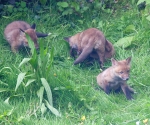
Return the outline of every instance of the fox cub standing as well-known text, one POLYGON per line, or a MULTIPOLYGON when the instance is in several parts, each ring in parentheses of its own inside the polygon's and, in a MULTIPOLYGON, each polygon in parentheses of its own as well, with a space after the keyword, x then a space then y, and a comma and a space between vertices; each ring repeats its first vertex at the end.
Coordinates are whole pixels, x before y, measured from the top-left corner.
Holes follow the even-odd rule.
POLYGON ((124 60, 118 61, 112 58, 112 60, 111 58, 112 66, 105 70, 97 76, 97 82, 100 87, 105 91, 105 93, 109 94, 111 90, 117 91, 121 89, 122 89, 123 92, 128 100, 131 100, 132 98, 131 92, 132 93, 134 93, 133 89, 129 87, 126 83, 129 78, 130 67, 131 57, 128 58, 124 60))
POLYGON ((23 46, 27 46, 28 48, 28 41, 27 41, 25 33, 27 33, 30 37, 34 43, 35 47, 38 48, 39 46, 37 42, 37 37, 45 37, 49 35, 50 34, 46 34, 35 32, 36 25, 34 24, 31 26, 27 23, 23 21, 15 21, 11 23, 6 26, 4 33, 6 39, 10 45, 11 46, 11 50, 14 52, 17 52, 19 48, 23 46))
POLYGON ((102 67, 105 59, 110 58, 114 55, 114 48, 112 44, 112 43, 107 40, 106 39, 101 31, 95 28, 90 28, 82 32, 78 33, 73 36, 69 37, 65 37, 64 39, 68 42, 69 42, 71 48, 70 51, 70 55, 73 56, 74 56, 73 53, 74 49, 77 53, 78 57, 75 61, 74 64, 77 64, 84 61, 88 56, 99 59, 100 66, 102 67))

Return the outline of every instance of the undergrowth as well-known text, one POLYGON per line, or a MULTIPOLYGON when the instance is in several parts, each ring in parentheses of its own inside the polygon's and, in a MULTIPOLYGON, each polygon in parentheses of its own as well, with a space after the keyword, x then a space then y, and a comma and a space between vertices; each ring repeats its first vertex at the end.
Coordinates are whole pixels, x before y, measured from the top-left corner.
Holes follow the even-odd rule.
MULTIPOLYGON (((83 19, 79 17, 74 20, 70 18, 65 19, 65 16, 58 16, 56 12, 37 15, 41 18, 35 18, 27 13, 25 18, 19 15, 6 17, 2 17, 0 21, 4 22, 0 27, 1 31, 0 32, 1 39, 0 40, 0 90, 1 94, 0 99, 0 123, 3 124, 48 124, 56 124, 60 125, 73 124, 79 125, 83 124, 88 125, 133 125, 137 122, 144 125, 143 120, 150 119, 150 103, 149 99, 150 93, 149 79, 150 77, 149 72, 150 70, 149 65, 150 60, 149 56, 150 52, 149 37, 149 25, 150 23, 145 14, 149 14, 145 11, 138 11, 136 4, 126 4, 109 14, 99 12, 97 18, 90 18, 90 15, 83 19), (134 100, 130 101, 127 101, 123 93, 117 94, 112 92, 110 95, 106 95, 102 90, 98 89, 98 86, 96 82, 96 76, 102 71, 97 61, 93 61, 93 63, 89 65, 85 63, 80 64, 75 66, 73 65, 74 59, 69 56, 69 45, 63 39, 64 37, 73 35, 90 27, 94 27, 100 29, 105 34, 106 38, 114 44, 116 54, 115 54, 114 58, 121 60, 126 58, 132 56, 131 70, 130 77, 128 84, 134 88, 136 92, 134 95, 134 100), (43 76, 41 75, 39 78, 45 77, 52 92, 53 106, 61 113, 61 117, 57 117, 49 110, 44 110, 40 104, 40 100, 37 96, 37 92, 39 89, 40 85, 35 82, 26 87, 27 79, 23 79, 15 91, 17 80, 19 73, 26 72, 28 75, 36 73, 34 68, 28 63, 23 66, 19 67, 19 65, 24 58, 32 58, 32 53, 30 53, 29 49, 24 49, 16 54, 12 53, 9 45, 4 38, 3 32, 6 25, 15 20, 24 20, 31 24, 35 22, 37 26, 37 31, 44 32, 52 32, 51 36, 39 40, 46 49, 45 53, 49 54, 53 49, 53 62, 48 73, 46 68, 42 71, 37 71, 41 74, 47 73, 43 76)), ((111 64, 110 59, 104 64, 105 69, 112 65, 111 64)), ((47 93, 43 93, 43 98, 47 100, 47 93)), ((37 51, 37 57, 39 55, 37 51)))

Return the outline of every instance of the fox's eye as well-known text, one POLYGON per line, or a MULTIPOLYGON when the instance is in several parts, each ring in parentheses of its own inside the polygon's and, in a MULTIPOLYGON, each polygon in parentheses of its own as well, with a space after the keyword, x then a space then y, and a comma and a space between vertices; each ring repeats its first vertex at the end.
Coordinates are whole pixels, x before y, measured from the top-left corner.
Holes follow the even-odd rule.
POLYGON ((130 72, 130 70, 127 70, 127 72, 130 72))
POLYGON ((121 74, 123 74, 123 71, 118 72, 121 74))

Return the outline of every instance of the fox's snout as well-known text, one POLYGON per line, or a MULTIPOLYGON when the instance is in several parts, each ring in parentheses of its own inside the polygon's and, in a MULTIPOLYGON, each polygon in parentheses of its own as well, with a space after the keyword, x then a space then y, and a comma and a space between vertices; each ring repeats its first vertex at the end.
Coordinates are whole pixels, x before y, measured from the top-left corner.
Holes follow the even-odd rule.
POLYGON ((125 79, 123 76, 122 80, 126 81, 129 80, 129 77, 125 77, 125 79))
POLYGON ((120 78, 125 81, 129 80, 129 74, 123 74, 125 75, 120 75, 120 78))

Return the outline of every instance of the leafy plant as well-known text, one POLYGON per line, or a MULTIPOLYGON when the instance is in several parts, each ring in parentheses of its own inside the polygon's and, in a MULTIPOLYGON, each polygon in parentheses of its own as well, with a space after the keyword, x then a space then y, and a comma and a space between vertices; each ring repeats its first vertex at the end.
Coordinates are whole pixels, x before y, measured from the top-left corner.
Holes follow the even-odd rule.
POLYGON ((82 14, 87 12, 87 13, 91 12, 89 13, 94 13, 100 10, 102 10, 109 13, 110 11, 110 9, 106 9, 105 7, 107 6, 103 6, 104 4, 103 2, 96 0, 95 0, 91 2, 84 1, 80 1, 76 0, 77 1, 69 1, 57 2, 58 9, 61 13, 62 12, 63 17, 65 15, 70 15, 74 14, 82 16, 84 15, 82 14))
POLYGON ((49 54, 47 46, 44 50, 44 47, 43 42, 40 42, 40 50, 39 55, 35 48, 34 44, 31 40, 29 36, 27 35, 29 45, 31 49, 31 57, 29 58, 24 58, 21 63, 20 62, 19 68, 27 63, 30 64, 32 70, 30 71, 22 72, 18 75, 17 82, 15 90, 16 92, 17 90, 23 81, 26 80, 25 87, 30 87, 31 84, 34 84, 35 88, 38 88, 37 93, 38 98, 39 96, 40 103, 41 113, 44 114, 47 108, 54 114, 57 116, 61 116, 59 112, 53 106, 53 102, 51 89, 49 84, 47 81, 48 75, 50 71, 53 61, 53 53, 54 49, 52 48, 49 54), (44 95, 45 92, 47 96, 47 99, 44 95))
POLYGON ((18 2, 15 2, 15 5, 6 5, 1 7, 3 7, 2 10, 3 8, 3 13, 0 14, 4 15, 7 15, 19 13, 23 13, 23 14, 27 12, 28 10, 26 2, 22 1, 18 2))

